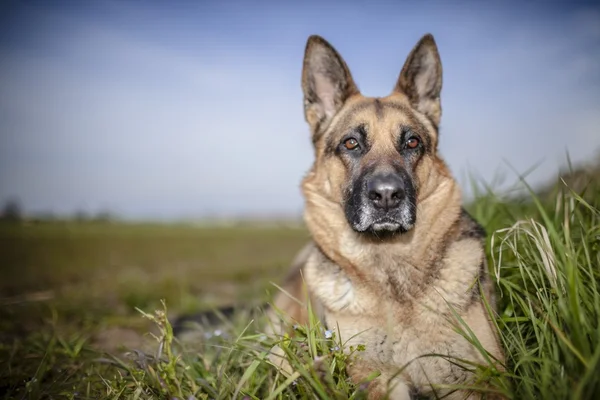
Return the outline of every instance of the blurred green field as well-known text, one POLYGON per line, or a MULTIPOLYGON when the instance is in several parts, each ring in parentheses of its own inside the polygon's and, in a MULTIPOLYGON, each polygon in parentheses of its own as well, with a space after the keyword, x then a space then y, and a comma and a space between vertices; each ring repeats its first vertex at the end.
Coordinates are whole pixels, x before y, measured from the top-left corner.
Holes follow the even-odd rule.
POLYGON ((2 263, 0 285, 0 317, 3 336, 22 335, 36 329, 43 323, 40 319, 55 310, 65 324, 93 327, 103 325, 136 326, 140 323, 135 307, 151 310, 158 306, 160 299, 165 299, 174 313, 188 313, 225 303, 244 302, 251 298, 260 299, 271 286, 268 282, 279 280, 295 254, 309 238, 307 232, 299 227, 198 227, 187 225, 175 225, 75 222, 44 222, 32 224, 5 223, 0 225, 0 259, 2 263))

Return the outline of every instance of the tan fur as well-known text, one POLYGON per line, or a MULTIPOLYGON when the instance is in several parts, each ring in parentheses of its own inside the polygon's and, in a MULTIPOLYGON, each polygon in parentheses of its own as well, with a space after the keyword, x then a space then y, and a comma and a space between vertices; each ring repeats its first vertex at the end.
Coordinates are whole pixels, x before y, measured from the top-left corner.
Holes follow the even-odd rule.
MULTIPOLYGON (((434 353, 484 363, 482 355, 456 331, 453 310, 466 322, 489 353, 502 362, 503 356, 493 325, 489 320, 481 297, 473 297, 473 288, 481 278, 485 296, 493 303, 493 287, 488 279, 482 240, 467 234, 473 223, 462 213, 460 189, 437 151, 438 137, 437 128, 441 113, 439 96, 423 99, 422 81, 438 76, 441 90, 441 64, 431 64, 431 76, 414 67, 410 60, 423 53, 431 62, 440 63, 432 37, 426 36, 410 55, 392 94, 384 98, 367 98, 359 95, 345 63, 323 39, 309 39, 303 77, 306 117, 312 130, 315 147, 315 162, 301 183, 305 201, 305 220, 313 240, 298 257, 283 289, 300 301, 293 300, 285 293, 279 294, 273 303, 294 321, 305 324, 307 316, 305 304, 309 297, 328 327, 339 327, 342 339, 351 339, 348 345, 365 344, 366 350, 348 371, 357 383, 374 371, 380 371, 382 375, 369 386, 369 398, 381 399, 392 384, 391 399, 409 399, 411 390, 431 395, 430 384, 446 385, 471 383, 472 375, 441 357, 419 357, 434 353), (327 142, 341 140, 347 130, 359 124, 367 125, 372 144, 368 153, 360 161, 362 169, 372 165, 384 166, 400 157, 394 145, 397 126, 414 126, 429 138, 431 150, 420 158, 415 168, 414 178, 418 186, 416 225, 406 233, 380 240, 354 231, 346 219, 343 206, 344 193, 350 180, 348 168, 338 157, 327 154, 327 142), (338 92, 331 92, 337 86, 318 80, 318 87, 310 86, 311 47, 320 46, 317 51, 332 52, 330 57, 340 66, 338 92), (313 88, 322 100, 337 99, 321 107, 311 99, 313 88), (404 371, 393 379, 399 369, 404 367, 404 371)), ((453 392, 447 398, 463 398, 469 393, 453 392)), ((282 366, 280 357, 272 357, 282 366)))

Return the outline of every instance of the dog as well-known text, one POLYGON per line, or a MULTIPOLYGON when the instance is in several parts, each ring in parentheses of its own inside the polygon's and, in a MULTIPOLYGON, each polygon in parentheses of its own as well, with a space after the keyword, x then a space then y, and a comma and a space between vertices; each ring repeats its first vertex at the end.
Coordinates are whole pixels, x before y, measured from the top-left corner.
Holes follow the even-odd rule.
MULTIPOLYGON (((476 376, 460 362, 492 365, 499 370, 503 370, 504 358, 498 334, 489 312, 495 308, 494 284, 489 276, 484 248, 486 232, 462 207, 460 188, 438 152, 441 111, 442 66, 436 42, 430 33, 422 37, 409 54, 390 96, 379 98, 362 97, 343 58, 324 38, 314 35, 309 37, 305 49, 302 76, 305 118, 309 126, 315 155, 314 163, 300 184, 305 201, 304 218, 312 239, 297 255, 283 284, 266 313, 270 322, 267 331, 273 335, 293 334, 292 324, 308 324, 308 301, 323 324, 330 329, 339 329, 339 336, 347 340, 346 347, 363 345, 365 350, 349 365, 348 372, 355 383, 364 382, 374 371, 381 374, 367 386, 368 399, 406 399, 436 396, 452 399, 466 398, 475 399, 482 395, 464 389, 454 390, 451 386, 472 384, 476 376), (484 350, 478 348, 458 330, 466 324, 484 350)), ((212 312, 199 317, 183 317, 173 325, 176 333, 183 332, 185 322, 196 320, 205 325, 234 314, 235 307, 226 307, 216 316, 212 312)), ((290 374, 291 368, 282 349, 276 346, 268 358, 285 373, 290 374)), ((487 398, 502 398, 488 393, 487 398)))
MULTIPOLYGON (((482 398, 466 390, 452 391, 448 386, 473 384, 474 373, 458 364, 457 359, 482 364, 492 362, 501 370, 504 359, 497 331, 488 311, 495 307, 494 285, 489 276, 484 248, 486 232, 462 207, 460 188, 438 152, 441 111, 442 65, 434 36, 426 33, 410 52, 390 96, 372 98, 361 95, 346 63, 333 46, 320 36, 310 36, 305 47, 302 76, 305 120, 310 128, 315 157, 313 165, 300 183, 305 202, 304 220, 313 239, 299 254, 281 292, 274 299, 274 308, 287 316, 284 322, 273 310, 269 311, 274 333, 283 333, 290 322, 307 323, 307 309, 292 298, 309 301, 325 325, 349 340, 348 346, 362 344, 366 349, 347 371, 355 382, 361 382, 375 370, 381 375, 368 384, 368 398, 410 399, 419 396, 441 395, 450 398, 482 398), (482 352, 456 329, 462 323, 467 325, 487 352, 482 352)), ((285 370, 291 368, 276 348, 271 359, 285 370)))

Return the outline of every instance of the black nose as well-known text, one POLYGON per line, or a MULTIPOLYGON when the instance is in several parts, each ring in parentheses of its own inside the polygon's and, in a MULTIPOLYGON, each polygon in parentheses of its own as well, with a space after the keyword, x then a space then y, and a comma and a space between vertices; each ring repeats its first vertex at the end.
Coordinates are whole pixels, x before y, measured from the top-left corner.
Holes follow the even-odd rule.
POLYGON ((400 177, 393 175, 380 175, 372 177, 368 182, 367 189, 368 197, 377 208, 386 209, 397 207, 405 196, 405 192, 403 182, 400 177))

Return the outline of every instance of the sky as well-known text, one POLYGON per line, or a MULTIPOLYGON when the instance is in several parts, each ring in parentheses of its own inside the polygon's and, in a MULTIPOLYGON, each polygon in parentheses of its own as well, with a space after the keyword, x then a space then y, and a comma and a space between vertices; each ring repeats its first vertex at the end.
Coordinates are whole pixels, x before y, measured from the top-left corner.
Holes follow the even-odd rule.
POLYGON ((527 179, 534 186, 554 177, 569 156, 576 164, 600 155, 600 7, 591 2, 369 1, 344 2, 152 1, 130 0, 89 2, 5 0, 0 7, 0 200, 16 196, 28 212, 50 211, 61 214, 110 210, 125 218, 140 219, 197 218, 215 216, 300 214, 303 204, 299 183, 313 161, 308 125, 304 122, 300 81, 303 52, 308 35, 321 34, 342 54, 364 96, 388 95, 409 52, 423 34, 431 31, 438 45, 444 69, 440 152, 462 184, 471 173, 490 183, 500 174, 510 183, 535 166, 527 179))

